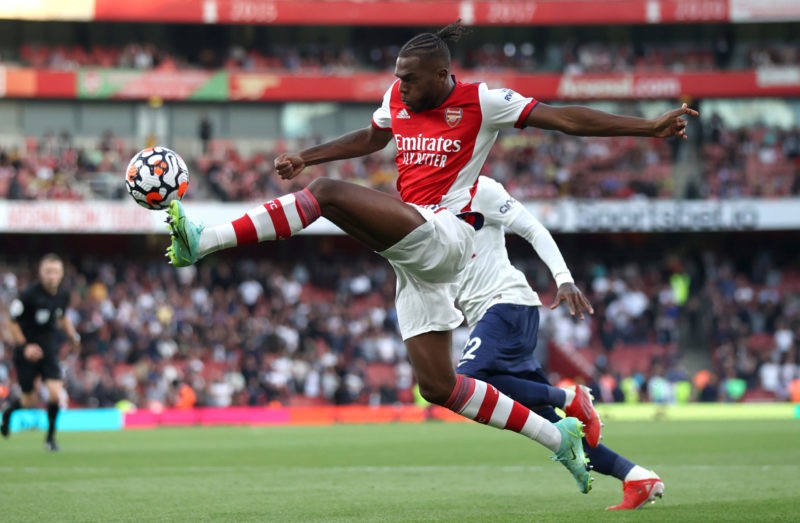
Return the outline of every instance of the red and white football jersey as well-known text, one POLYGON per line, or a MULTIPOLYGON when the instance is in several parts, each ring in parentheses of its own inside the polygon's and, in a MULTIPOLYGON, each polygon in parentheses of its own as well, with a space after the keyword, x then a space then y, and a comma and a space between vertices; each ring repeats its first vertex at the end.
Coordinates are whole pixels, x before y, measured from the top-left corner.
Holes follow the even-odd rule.
POLYGON ((381 107, 374 112, 372 122, 375 128, 393 131, 397 151, 396 160, 398 171, 397 188, 403 201, 419 205, 442 205, 456 212, 471 210, 469 206, 477 179, 500 129, 514 126, 520 128, 537 101, 508 89, 490 89, 483 83, 464 83, 456 81, 453 91, 439 107, 418 113, 410 111, 401 100, 398 80, 385 93, 381 107))

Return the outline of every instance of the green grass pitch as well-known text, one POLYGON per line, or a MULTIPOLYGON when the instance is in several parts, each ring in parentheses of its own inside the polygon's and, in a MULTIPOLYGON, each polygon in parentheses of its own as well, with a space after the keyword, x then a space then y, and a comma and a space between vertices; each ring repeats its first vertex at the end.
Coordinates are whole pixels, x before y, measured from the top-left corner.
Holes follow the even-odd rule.
POLYGON ((284 522, 419 521, 486 522, 513 521, 669 521, 673 523, 688 521, 796 521, 800 512, 800 420, 779 421, 649 422, 608 422, 603 441, 638 463, 656 469, 667 485, 664 499, 633 513, 605 512, 604 508, 621 500, 620 482, 597 474, 593 492, 580 494, 563 466, 548 460, 549 451, 518 435, 472 424, 345 425, 326 427, 218 427, 96 433, 62 433, 60 454, 49 454, 43 451, 41 433, 14 434, 8 441, 0 441, 0 521, 267 521, 284 522))

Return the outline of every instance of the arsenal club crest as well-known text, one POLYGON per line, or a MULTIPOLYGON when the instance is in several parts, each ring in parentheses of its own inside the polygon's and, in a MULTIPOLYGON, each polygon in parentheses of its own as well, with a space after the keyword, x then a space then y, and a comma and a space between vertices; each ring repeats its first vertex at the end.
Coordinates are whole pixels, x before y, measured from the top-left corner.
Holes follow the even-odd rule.
POLYGON ((462 108, 447 108, 445 111, 445 120, 448 125, 452 128, 459 124, 462 119, 463 113, 462 108))

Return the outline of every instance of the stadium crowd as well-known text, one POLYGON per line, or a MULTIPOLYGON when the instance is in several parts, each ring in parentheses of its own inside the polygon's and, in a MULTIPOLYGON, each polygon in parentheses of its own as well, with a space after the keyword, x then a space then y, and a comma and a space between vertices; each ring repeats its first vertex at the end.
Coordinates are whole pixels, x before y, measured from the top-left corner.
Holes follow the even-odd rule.
MULTIPOLYGON (((691 198, 780 197, 800 195, 800 127, 789 130, 756 125, 737 129, 728 128, 713 114, 704 129, 703 139, 698 144, 626 138, 581 138, 533 129, 501 135, 485 166, 486 174, 505 183, 513 196, 521 200, 563 197, 586 198, 668 198, 683 196, 691 198), (692 149, 698 159, 692 169, 697 173, 683 194, 676 194, 674 170, 675 161, 682 153, 680 148, 692 149)), ((15 200, 57 200, 118 199, 125 196, 119 177, 134 151, 109 131, 91 148, 77 146, 68 132, 50 133, 38 139, 30 138, 24 147, 0 147, 0 198, 15 200)), ((192 198, 231 201, 267 199, 287 189, 272 173, 272 160, 280 151, 280 145, 247 155, 225 140, 212 140, 208 151, 188 160, 193 177, 192 198)), ((296 182, 303 185, 318 175, 364 183, 388 192, 395 191, 395 170, 391 147, 381 153, 311 168, 296 182)))
MULTIPOLYGON (((562 72, 567 74, 656 71, 692 72, 796 65, 800 51, 799 42, 781 40, 735 41, 730 35, 720 34, 717 38, 704 40, 671 42, 635 39, 617 43, 601 40, 570 39, 537 45, 531 41, 510 41, 500 44, 484 44, 455 51, 455 68, 484 71, 562 72)), ((333 43, 314 44, 293 42, 274 42, 262 45, 240 45, 205 47, 184 51, 164 43, 136 42, 122 46, 82 45, 25 44, 18 49, 4 49, 2 64, 61 70, 72 70, 84 67, 100 67, 166 71, 194 68, 234 71, 258 71, 335 74, 392 69, 398 51, 396 47, 377 44, 355 47, 333 43)))
MULTIPOLYGON (((380 258, 360 249, 326 249, 314 254, 317 238, 305 238, 304 261, 215 256, 194 267, 176 270, 161 261, 116 258, 105 260, 82 257, 69 262, 66 283, 72 290, 72 319, 83 339, 81 354, 66 357, 64 367, 70 404, 109 407, 123 401, 142 408, 197 405, 331 404, 412 402, 413 378, 395 322, 393 273, 380 258)), ((616 263, 587 254, 566 257, 581 260, 572 271, 596 308, 595 316, 584 322, 573 321, 563 307, 553 312, 543 306, 540 346, 573 347, 596 368, 590 381, 600 401, 738 401, 754 397, 797 401, 800 388, 800 272, 768 251, 745 265, 710 249, 694 260, 673 253, 646 261, 616 263), (706 351, 708 367, 695 375, 688 375, 680 345, 706 351)), ((31 266, 6 260, 0 267, 0 322, 7 321, 9 301, 32 279, 31 266)), ((555 292, 541 263, 533 261, 529 246, 514 257, 549 304, 555 292)), ((9 395, 11 346, 5 337, 0 352, 0 396, 9 395)), ((464 326, 454 336, 454 359, 459 355, 467 334, 464 326)))

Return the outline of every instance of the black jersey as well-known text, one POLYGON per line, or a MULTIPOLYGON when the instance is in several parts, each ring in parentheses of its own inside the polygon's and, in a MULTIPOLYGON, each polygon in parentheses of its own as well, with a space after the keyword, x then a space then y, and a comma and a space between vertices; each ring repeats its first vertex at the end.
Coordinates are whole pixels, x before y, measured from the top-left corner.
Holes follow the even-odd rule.
POLYGON ((65 289, 59 287, 55 295, 48 293, 40 283, 35 283, 24 290, 17 299, 13 301, 9 311, 12 319, 18 323, 28 343, 36 343, 40 345, 45 353, 55 354, 57 350, 57 332, 59 328, 59 322, 64 315, 69 303, 69 295, 65 289))

